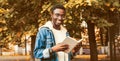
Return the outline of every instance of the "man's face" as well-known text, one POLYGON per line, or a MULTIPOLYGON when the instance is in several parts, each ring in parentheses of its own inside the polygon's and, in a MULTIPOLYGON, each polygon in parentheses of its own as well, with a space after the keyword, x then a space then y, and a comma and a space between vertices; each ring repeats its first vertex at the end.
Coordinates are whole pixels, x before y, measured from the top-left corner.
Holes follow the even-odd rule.
POLYGON ((65 11, 62 9, 57 8, 59 9, 55 9, 51 15, 54 27, 55 26, 59 26, 64 23, 63 22, 63 21, 65 17, 65 11))

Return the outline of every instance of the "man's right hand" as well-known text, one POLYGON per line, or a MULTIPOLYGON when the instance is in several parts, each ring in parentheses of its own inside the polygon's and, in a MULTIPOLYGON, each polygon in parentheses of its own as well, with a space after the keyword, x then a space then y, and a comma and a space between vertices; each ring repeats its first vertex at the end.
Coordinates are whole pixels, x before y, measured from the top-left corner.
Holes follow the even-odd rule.
POLYGON ((53 45, 52 50, 53 52, 64 51, 68 49, 69 47, 69 45, 65 44, 58 44, 54 46, 53 45))

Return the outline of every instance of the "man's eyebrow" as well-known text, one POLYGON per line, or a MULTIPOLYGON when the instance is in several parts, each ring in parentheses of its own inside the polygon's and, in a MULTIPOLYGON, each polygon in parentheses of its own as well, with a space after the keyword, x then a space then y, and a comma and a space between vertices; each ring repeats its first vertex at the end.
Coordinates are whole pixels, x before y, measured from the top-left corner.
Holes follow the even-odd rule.
POLYGON ((66 15, 64 14, 56 13, 54 14, 61 15, 66 15))

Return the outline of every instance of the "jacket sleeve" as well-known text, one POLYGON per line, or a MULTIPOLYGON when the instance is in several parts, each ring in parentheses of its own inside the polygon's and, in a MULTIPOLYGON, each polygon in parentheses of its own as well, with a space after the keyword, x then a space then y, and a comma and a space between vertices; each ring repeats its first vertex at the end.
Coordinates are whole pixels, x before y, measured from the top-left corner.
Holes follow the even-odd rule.
POLYGON ((41 28, 41 30, 40 28, 36 36, 36 39, 34 51, 33 54, 34 52, 34 57, 37 58, 41 58, 39 59, 43 58, 42 59, 50 58, 50 55, 49 48, 46 48, 46 42, 45 38, 46 40, 45 35, 46 34, 45 31, 46 29, 45 28, 41 28))

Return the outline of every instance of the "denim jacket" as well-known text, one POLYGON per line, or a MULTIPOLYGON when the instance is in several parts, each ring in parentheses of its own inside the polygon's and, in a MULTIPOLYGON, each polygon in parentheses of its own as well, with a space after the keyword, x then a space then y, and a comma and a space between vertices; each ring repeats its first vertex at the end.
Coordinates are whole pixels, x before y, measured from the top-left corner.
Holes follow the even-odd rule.
MULTIPOLYGON (((56 45, 54 37, 52 30, 51 30, 47 27, 44 27, 40 28, 37 34, 36 39, 34 51, 34 57, 40 59, 40 61, 58 61, 57 55, 56 52, 54 52, 50 53, 49 49, 55 45, 56 45)), ((70 61, 72 55, 73 54, 69 53, 69 61, 70 61)), ((69 36, 68 32, 67 31, 66 36, 69 36)))

